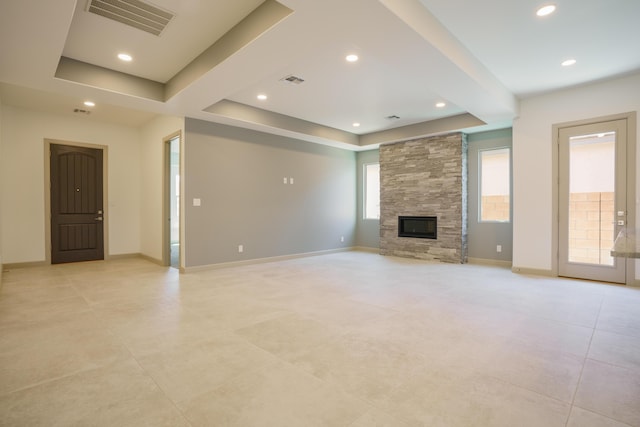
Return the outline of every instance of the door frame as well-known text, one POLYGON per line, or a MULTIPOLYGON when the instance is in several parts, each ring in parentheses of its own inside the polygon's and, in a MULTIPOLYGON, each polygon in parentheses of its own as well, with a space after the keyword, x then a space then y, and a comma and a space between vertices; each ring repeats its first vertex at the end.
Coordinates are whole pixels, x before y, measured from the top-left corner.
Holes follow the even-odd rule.
POLYGON ((45 264, 51 264, 52 255, 51 254, 51 179, 50 175, 51 173, 50 161, 51 145, 62 145, 95 149, 101 150, 103 159, 103 232, 104 260, 109 259, 109 220, 108 193, 108 146, 79 142, 50 139, 44 139, 44 174, 45 216, 45 264))
MULTIPOLYGON (((626 120, 627 144, 627 154, 626 158, 627 176, 626 194, 627 204, 627 226, 635 228, 636 222, 636 170, 637 166, 636 153, 636 111, 618 114, 556 124, 552 124, 552 246, 551 250, 552 258, 552 275, 559 278, 559 227, 560 207, 559 198, 560 194, 559 187, 560 182, 559 145, 559 133, 561 128, 572 127, 619 120, 626 120)), ((639 286, 640 282, 635 279, 635 267, 636 263, 634 259, 629 259, 626 263, 626 285, 639 286)))
MULTIPOLYGON (((184 146, 183 142, 182 131, 176 131, 162 139, 163 149, 163 175, 162 198, 162 262, 164 266, 171 266, 170 243, 170 238, 171 234, 170 225, 171 200, 170 193, 170 184, 169 180, 171 176, 170 163, 170 144, 171 140, 177 137, 179 138, 179 145, 180 157, 179 164, 180 186, 180 194, 184 195, 183 159, 184 155, 183 150, 184 146)), ((182 196, 180 200, 179 211, 180 222, 179 227, 179 271, 184 273, 184 227, 183 225, 184 201, 182 196)))

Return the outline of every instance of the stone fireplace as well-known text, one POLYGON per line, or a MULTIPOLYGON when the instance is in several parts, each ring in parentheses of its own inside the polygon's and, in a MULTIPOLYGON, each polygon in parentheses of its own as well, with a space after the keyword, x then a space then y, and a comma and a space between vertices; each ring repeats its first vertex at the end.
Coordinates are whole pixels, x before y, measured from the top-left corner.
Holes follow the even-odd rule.
POLYGON ((431 260, 455 263, 465 263, 467 259, 467 148, 466 135, 459 133, 449 134, 380 145, 380 254, 431 260), (417 238, 399 235, 399 217, 437 217, 437 238, 417 238))

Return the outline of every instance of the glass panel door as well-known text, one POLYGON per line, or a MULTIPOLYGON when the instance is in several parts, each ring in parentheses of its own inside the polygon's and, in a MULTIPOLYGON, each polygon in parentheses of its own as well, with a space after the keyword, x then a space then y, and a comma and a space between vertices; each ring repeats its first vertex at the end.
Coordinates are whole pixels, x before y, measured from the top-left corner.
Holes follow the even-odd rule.
POLYGON ((620 120, 595 124, 563 128, 559 129, 559 187, 559 249, 558 272, 563 276, 621 283, 625 283, 626 274, 625 259, 612 257, 611 252, 617 233, 624 228, 626 221, 626 121, 620 120))
POLYGON ((610 253, 615 237, 614 216, 615 172, 615 148, 616 132, 608 132, 599 134, 569 137, 569 203, 568 258, 569 262, 614 266, 614 260, 610 253))

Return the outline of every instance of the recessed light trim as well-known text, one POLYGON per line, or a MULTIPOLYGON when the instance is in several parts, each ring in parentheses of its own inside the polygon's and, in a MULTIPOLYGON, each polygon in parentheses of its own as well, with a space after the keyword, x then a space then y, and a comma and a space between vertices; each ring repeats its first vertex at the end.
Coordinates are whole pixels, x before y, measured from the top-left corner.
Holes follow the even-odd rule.
POLYGON ((345 58, 347 62, 352 62, 350 63, 357 62, 359 59, 358 55, 354 54, 350 54, 345 57, 345 58))
POLYGON ((550 4, 539 8, 536 13, 537 16, 542 17, 547 16, 555 12, 556 10, 556 5, 552 4, 550 4))
POLYGON ((127 62, 131 62, 133 58, 132 57, 131 55, 124 53, 120 53, 116 56, 122 61, 127 62))
POLYGON ((359 127, 362 125, 358 122, 355 122, 351 125, 354 127, 359 127))
POLYGON ((438 108, 444 108, 446 105, 447 104, 443 102, 439 102, 434 105, 438 108))
POLYGON ((268 96, 265 94, 258 94, 257 97, 257 99, 263 101, 268 99, 268 96))
POLYGON ((575 59, 571 58, 572 59, 568 59, 562 62, 561 64, 563 67, 567 67, 575 65, 577 61, 575 59))
POLYGON ((95 105, 95 103, 91 101, 85 101, 84 104, 85 106, 90 107, 94 107, 95 105))

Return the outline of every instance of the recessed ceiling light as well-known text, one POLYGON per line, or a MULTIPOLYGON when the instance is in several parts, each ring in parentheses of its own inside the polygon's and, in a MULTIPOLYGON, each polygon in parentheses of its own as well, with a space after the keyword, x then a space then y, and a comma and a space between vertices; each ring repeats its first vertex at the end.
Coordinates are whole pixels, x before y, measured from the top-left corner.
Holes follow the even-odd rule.
POLYGON ((572 65, 576 64, 577 61, 574 59, 568 59, 564 61, 560 64, 564 67, 572 66, 572 65))
POLYGON ((355 122, 351 125, 353 125, 353 127, 359 127, 360 125, 360 123, 359 122, 355 122))
POLYGON ((542 7, 537 10, 536 15, 540 17, 546 16, 551 14, 556 11, 556 6, 551 4, 552 5, 547 5, 542 7))
POLYGON ((259 94, 258 96, 257 94, 257 99, 260 100, 266 100, 268 98, 267 95, 263 94, 259 94))
POLYGON ((358 61, 359 58, 358 55, 352 54, 348 55, 347 55, 345 59, 349 62, 354 62, 358 61))
POLYGON ((95 105, 95 103, 91 101, 85 101, 84 104, 85 106, 90 107, 94 107, 95 105))
POLYGON ((447 105, 443 102, 439 102, 434 105, 438 108, 443 108, 447 105))
POLYGON ((120 53, 117 55, 119 59, 123 61, 128 62, 132 61, 132 56, 128 54, 124 53, 120 53))

